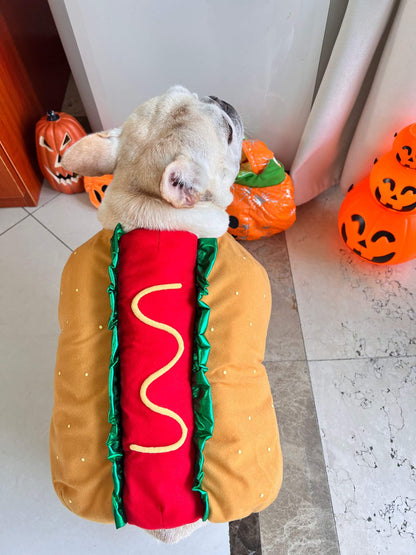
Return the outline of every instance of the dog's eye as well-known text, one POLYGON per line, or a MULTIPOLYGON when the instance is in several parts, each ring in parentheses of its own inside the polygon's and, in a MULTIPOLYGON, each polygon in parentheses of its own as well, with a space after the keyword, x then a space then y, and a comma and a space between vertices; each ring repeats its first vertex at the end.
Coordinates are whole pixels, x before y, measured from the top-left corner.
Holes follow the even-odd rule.
POLYGON ((233 139, 233 130, 230 124, 225 120, 227 125, 228 131, 228 139, 227 137, 228 144, 232 144, 231 143, 233 139))

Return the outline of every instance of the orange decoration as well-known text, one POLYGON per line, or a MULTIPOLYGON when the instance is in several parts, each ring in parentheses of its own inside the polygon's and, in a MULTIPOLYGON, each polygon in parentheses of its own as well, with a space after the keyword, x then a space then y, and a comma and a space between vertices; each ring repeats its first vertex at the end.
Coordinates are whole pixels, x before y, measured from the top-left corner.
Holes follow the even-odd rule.
POLYGON ((264 170, 271 159, 274 158, 274 154, 262 141, 256 140, 244 140, 242 146, 242 150, 250 164, 252 171, 257 174, 261 173, 264 170))
POLYGON ((84 192, 83 178, 75 173, 69 172, 64 169, 61 164, 61 160, 64 152, 78 140, 87 134, 77 120, 68 114, 61 112, 55 112, 52 110, 39 120, 36 125, 35 136, 38 162, 42 173, 49 183, 56 190, 68 194, 84 192))
POLYGON ((379 159, 375 164, 370 173, 370 188, 377 201, 386 207, 397 212, 409 213, 416 213, 416 169, 413 169, 398 162, 394 151, 390 151, 379 159))
POLYGON ((338 224, 340 234, 347 246, 363 259, 378 264, 396 264, 408 261, 416 257, 416 217, 408 213, 396 211, 388 208, 379 203, 370 191, 369 178, 365 178, 350 191, 345 198, 339 211, 338 224))
POLYGON ((271 236, 287 229, 295 222, 296 216, 293 198, 294 190, 291 179, 288 174, 282 184, 261 189, 250 188, 242 185, 234 184, 231 189, 234 197, 233 201, 226 211, 230 214, 230 222, 229 233, 240 239, 249 240, 254 240, 264 237, 271 236))
POLYGON ((282 164, 275 160, 273 152, 262 142, 257 140, 243 140, 242 162, 240 166, 240 171, 232 188, 233 196, 233 201, 227 209, 230 219, 229 233, 240 239, 253 240, 278 233, 290 227, 296 219, 296 209, 294 201, 294 190, 292 181, 289 175, 285 172, 282 164))
POLYGON ((393 143, 393 151, 398 162, 402 165, 409 168, 416 169, 416 122, 402 129, 397 135, 393 143))
POLYGON ((88 192, 91 203, 97 208, 100 206, 106 190, 113 178, 113 175, 110 174, 101 176, 93 177, 84 176, 84 185, 86 192, 88 192))

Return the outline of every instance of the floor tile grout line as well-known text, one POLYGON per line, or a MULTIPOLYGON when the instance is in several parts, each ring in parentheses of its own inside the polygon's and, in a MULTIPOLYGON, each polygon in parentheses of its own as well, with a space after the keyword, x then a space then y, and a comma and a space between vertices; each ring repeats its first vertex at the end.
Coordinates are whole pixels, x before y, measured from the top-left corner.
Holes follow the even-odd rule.
POLYGON ((284 242, 289 263, 290 278, 293 290, 296 303, 296 310, 298 317, 299 321, 300 333, 301 333, 302 343, 305 355, 305 360, 308 360, 306 354, 307 353, 303 330, 302 326, 302 322, 299 311, 299 306, 298 302, 296 289, 294 280, 293 275, 291 260, 289 249, 287 244, 287 240, 286 233, 284 233, 284 242))
POLYGON ((311 394, 311 399, 314 409, 316 421, 318 428, 322 455, 324 460, 325 468, 326 483, 329 495, 331 509, 334 529, 336 537, 338 549, 338 552, 341 553, 340 542, 337 525, 329 480, 328 472, 326 466, 326 462, 323 441, 319 421, 314 391, 310 372, 309 361, 307 356, 307 352, 304 335, 301 316, 300 317, 299 307, 292 266, 291 258, 287 242, 286 231, 284 234, 284 239, 289 265, 290 276, 296 304, 296 310, 298 317, 300 330, 305 357, 306 366, 308 375, 311 394))
POLYGON ((27 207, 22 207, 29 215, 33 215, 34 214, 44 207, 57 198, 60 194, 57 190, 56 193, 52 198, 51 198, 46 201, 41 205, 34 207, 33 206, 34 210, 31 211, 27 210, 27 207))
POLYGON ((37 218, 32 214, 29 214, 30 218, 31 217, 38 223, 47 231, 53 236, 68 249, 72 254, 73 250, 73 249, 66 244, 62 239, 53 232, 44 224, 37 218))
POLYGON ((294 363, 303 362, 307 363, 314 362, 330 362, 353 361, 361 361, 382 360, 397 359, 416 358, 416 354, 407 354, 403 355, 392 356, 386 355, 377 355, 365 357, 353 357, 331 358, 325 358, 319 359, 315 358, 283 359, 264 359, 263 364, 281 363, 294 363))
POLYGON ((20 219, 16 222, 6 229, 4 231, 0 232, 0 236, 4 235, 5 234, 12 229, 22 222, 27 219, 30 215, 28 212, 27 215, 20 219))
POLYGON ((284 364, 291 363, 295 364, 298 363, 303 363, 307 364, 309 360, 305 359, 269 359, 265 360, 262 361, 264 365, 284 363, 284 364))
POLYGON ((337 542, 338 549, 338 553, 341 554, 341 550, 340 539, 338 531, 338 523, 334 509, 333 492, 330 485, 329 480, 329 466, 327 458, 327 454, 324 446, 322 433, 323 427, 322 429, 317 409, 311 376, 310 373, 309 363, 308 365, 308 370, 311 393, 312 400, 315 411, 316 423, 318 428, 318 432, 321 444, 321 448, 326 479, 332 515, 333 523, 333 529, 334 529, 337 542))
POLYGON ((315 359, 308 359, 307 362, 326 362, 357 361, 361 361, 382 360, 401 359, 412 358, 416 358, 416 354, 404 354, 402 355, 396 355, 392 356, 388 355, 378 355, 363 357, 353 357, 337 358, 315 359))

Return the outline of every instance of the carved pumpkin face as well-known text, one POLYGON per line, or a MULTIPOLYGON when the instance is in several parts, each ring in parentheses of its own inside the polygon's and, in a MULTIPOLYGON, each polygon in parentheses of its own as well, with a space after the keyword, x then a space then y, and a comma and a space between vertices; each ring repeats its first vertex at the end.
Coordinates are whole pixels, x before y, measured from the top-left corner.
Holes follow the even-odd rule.
POLYGON ((416 213, 416 170, 411 169, 398 163, 393 151, 391 151, 381 157, 373 167, 370 176, 370 184, 371 190, 375 198, 385 207, 398 212, 416 213))
POLYGON ((77 120, 71 116, 62 112, 58 112, 50 111, 36 123, 36 145, 38 162, 43 175, 54 189, 67 194, 78 193, 84 191, 83 178, 77 174, 66 171, 61 164, 61 160, 64 152, 78 140, 87 134, 77 120))
POLYGON ((346 196, 339 211, 338 224, 339 231, 343 240, 350 249, 362 258, 375 264, 395 264, 405 262, 416 257, 416 220, 413 216, 392 211, 384 207, 375 200, 369 189, 368 177, 354 187, 346 196))
POLYGON ((409 168, 416 169, 416 122, 403 129, 397 134, 393 143, 393 150, 397 161, 405 167, 409 168))
POLYGON ((97 209, 100 205, 104 196, 106 190, 113 179, 113 175, 104 175, 97 177, 84 177, 84 183, 85 191, 88 192, 90 201, 97 209))

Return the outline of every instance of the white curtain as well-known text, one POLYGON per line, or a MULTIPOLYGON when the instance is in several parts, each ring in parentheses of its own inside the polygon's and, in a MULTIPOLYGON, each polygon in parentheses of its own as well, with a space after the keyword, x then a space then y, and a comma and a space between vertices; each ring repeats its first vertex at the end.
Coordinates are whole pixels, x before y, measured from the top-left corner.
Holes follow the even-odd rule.
POLYGON ((370 173, 375 158, 390 150, 395 132, 416 121, 416 0, 349 0, 347 8, 325 72, 316 95, 291 167, 291 174, 295 187, 296 204, 301 204, 313 198, 332 185, 339 183, 344 191, 370 173))

